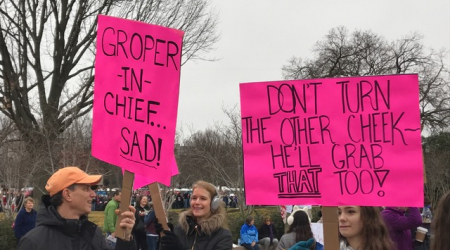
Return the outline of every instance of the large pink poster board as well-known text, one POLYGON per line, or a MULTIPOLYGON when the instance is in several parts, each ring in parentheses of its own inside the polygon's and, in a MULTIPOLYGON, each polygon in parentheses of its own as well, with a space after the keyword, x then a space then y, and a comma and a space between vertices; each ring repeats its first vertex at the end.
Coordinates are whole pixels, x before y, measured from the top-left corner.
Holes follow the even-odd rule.
POLYGON ((249 83, 240 84, 244 162, 245 187, 247 204, 281 205, 285 204, 319 204, 329 206, 343 205, 388 206, 423 206, 423 168, 421 140, 418 75, 403 75, 373 76, 249 83))
POLYGON ((146 178, 151 182, 157 181, 169 186, 174 156, 174 143, 178 102, 183 32, 178 30, 129 20, 99 15, 98 21, 96 63, 95 67, 95 76, 92 151, 93 156, 146 178))
MULTIPOLYGON (((133 185, 133 190, 135 190, 148 185, 154 182, 153 178, 151 177, 139 175, 140 174, 135 174, 133 185)), ((171 168, 171 174, 172 176, 180 174, 179 173, 179 172, 175 158, 175 156, 173 156, 173 158, 171 168)), ((124 172, 124 170, 121 171, 124 172)))

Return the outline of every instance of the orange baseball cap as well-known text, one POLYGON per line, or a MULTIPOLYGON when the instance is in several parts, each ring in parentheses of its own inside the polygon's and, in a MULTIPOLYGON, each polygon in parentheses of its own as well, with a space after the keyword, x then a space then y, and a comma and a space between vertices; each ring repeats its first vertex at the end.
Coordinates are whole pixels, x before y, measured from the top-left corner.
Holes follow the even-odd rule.
POLYGON ((83 184, 96 185, 101 181, 102 175, 89 175, 77 167, 66 167, 60 169, 53 174, 48 180, 45 188, 49 192, 50 196, 52 196, 66 188, 74 184, 83 184))

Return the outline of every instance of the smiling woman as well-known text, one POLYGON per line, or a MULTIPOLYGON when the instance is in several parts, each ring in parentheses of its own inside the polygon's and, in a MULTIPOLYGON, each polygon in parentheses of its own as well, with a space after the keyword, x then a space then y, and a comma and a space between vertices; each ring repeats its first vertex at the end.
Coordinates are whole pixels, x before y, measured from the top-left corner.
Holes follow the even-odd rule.
POLYGON ((190 208, 189 210, 180 214, 179 221, 179 225, 175 228, 173 232, 169 231, 162 231, 166 235, 161 238, 161 250, 182 250, 187 249, 200 250, 229 250, 232 246, 232 236, 227 227, 226 214, 223 202, 219 198, 217 191, 214 186, 210 183, 202 181, 197 181, 192 188, 193 192, 191 197, 190 208))
POLYGON ((381 218, 379 209, 375 207, 347 206, 338 206, 339 228, 340 246, 340 250, 358 250, 362 249, 367 250, 390 250, 394 248, 387 229, 382 219, 381 218))

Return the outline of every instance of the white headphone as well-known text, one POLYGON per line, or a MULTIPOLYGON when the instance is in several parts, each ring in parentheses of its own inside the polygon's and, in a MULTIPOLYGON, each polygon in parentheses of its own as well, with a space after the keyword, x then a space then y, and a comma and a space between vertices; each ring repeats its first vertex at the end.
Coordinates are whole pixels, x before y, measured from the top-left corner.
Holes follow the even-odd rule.
POLYGON ((216 195, 212 198, 210 208, 211 206, 211 212, 215 212, 219 207, 220 203, 220 201, 219 193, 216 187, 216 195))

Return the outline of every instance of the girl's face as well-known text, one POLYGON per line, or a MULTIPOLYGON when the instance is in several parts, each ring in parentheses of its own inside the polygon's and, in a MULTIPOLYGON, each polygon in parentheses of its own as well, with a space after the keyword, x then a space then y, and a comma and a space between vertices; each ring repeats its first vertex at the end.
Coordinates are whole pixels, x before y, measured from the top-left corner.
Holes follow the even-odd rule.
POLYGON ((143 207, 147 205, 148 201, 148 200, 147 196, 143 196, 140 202, 140 206, 143 207))
POLYGON ((197 223, 198 222, 209 217, 211 213, 211 194, 205 189, 201 187, 196 187, 193 191, 190 203, 193 214, 197 219, 197 223))
POLYGON ((357 237, 361 237, 362 235, 363 223, 361 219, 361 208, 358 206, 338 206, 339 229, 340 234, 347 239, 357 237))

